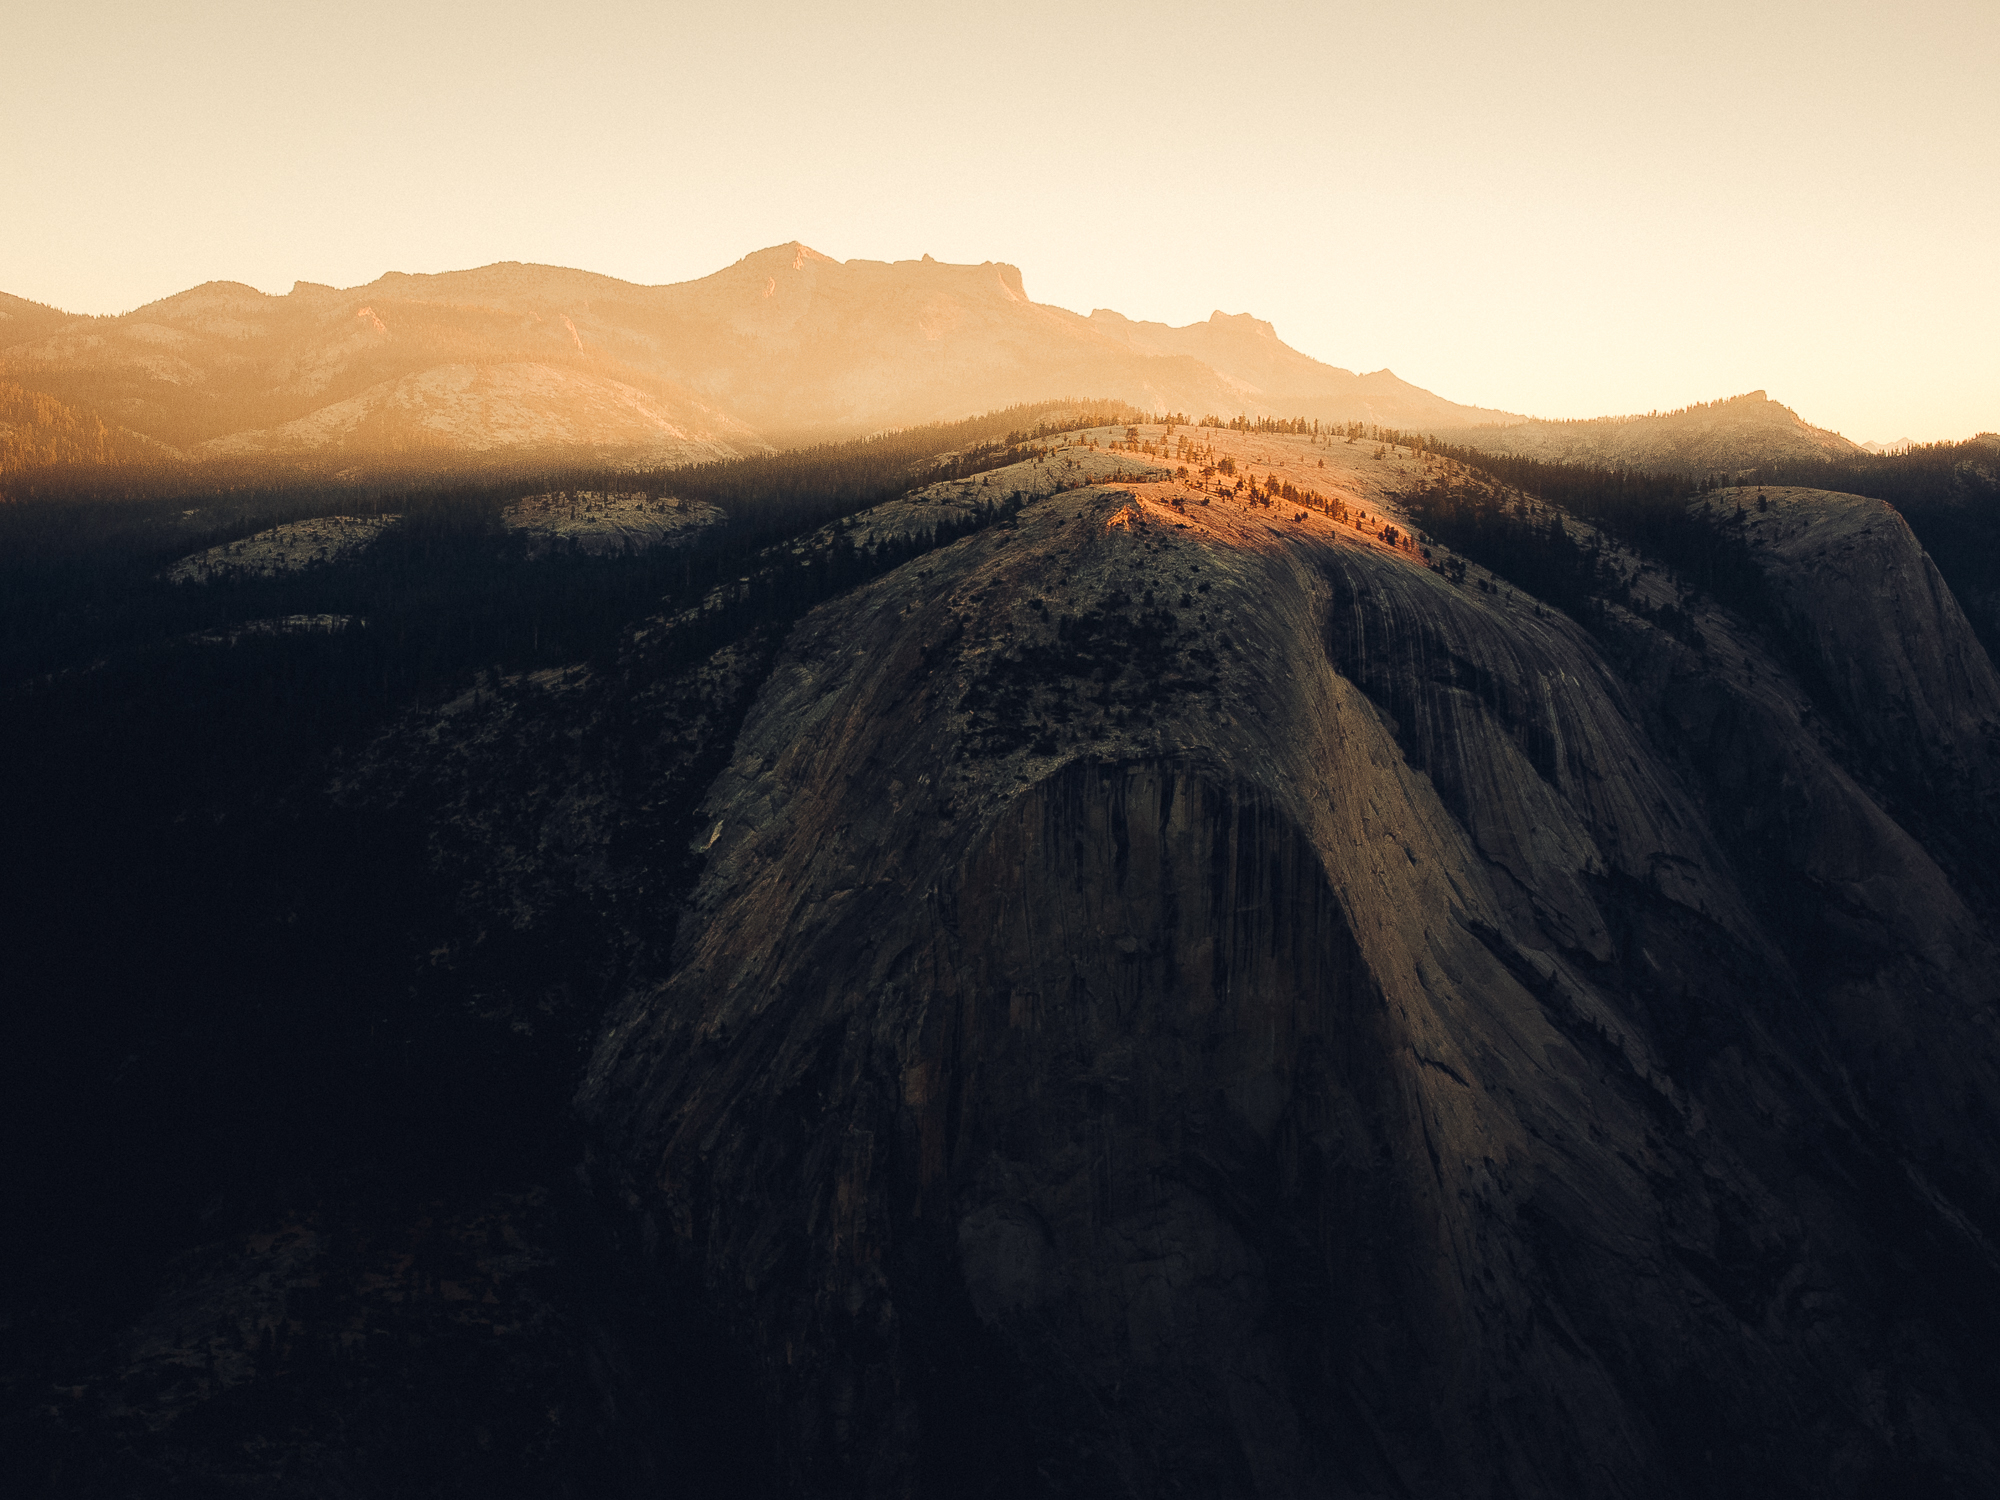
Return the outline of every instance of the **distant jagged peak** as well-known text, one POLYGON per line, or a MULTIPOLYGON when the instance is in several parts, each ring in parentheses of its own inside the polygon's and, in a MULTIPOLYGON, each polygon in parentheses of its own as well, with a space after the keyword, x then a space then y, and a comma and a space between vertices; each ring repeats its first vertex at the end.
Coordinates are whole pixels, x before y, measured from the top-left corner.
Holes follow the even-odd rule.
POLYGON ((1211 327, 1232 332, 1252 334, 1276 340, 1275 324, 1246 313, 1229 314, 1217 309, 1211 312, 1208 322, 1211 327))
POLYGON ((843 261, 813 249, 798 240, 752 252, 715 275, 661 289, 734 287, 747 283, 756 289, 759 298, 774 296, 788 274, 813 271, 829 274, 832 280, 819 284, 831 287, 866 287, 885 274, 896 278, 923 277, 923 284, 955 297, 995 297, 1004 302, 1029 304, 1020 268, 1008 263, 988 261, 975 264, 941 261, 927 253, 916 259, 885 261, 857 258, 843 261))
POLYGON ((1102 332, 1129 340, 1137 333, 1162 335, 1174 332, 1173 326, 1162 321, 1134 319, 1113 309, 1093 308, 1085 320, 1102 332))
POLYGON ((1205 320, 1185 325, 1173 325, 1162 321, 1134 319, 1110 308, 1094 308, 1087 319, 1103 331, 1123 334, 1174 335, 1202 334, 1261 338, 1280 345, 1273 323, 1246 313, 1230 314, 1216 310, 1205 320))
POLYGON ((835 258, 818 251, 800 241, 795 240, 754 251, 742 257, 732 268, 747 267, 760 271, 776 270, 781 266, 794 271, 803 270, 815 263, 838 267, 844 263, 835 258))

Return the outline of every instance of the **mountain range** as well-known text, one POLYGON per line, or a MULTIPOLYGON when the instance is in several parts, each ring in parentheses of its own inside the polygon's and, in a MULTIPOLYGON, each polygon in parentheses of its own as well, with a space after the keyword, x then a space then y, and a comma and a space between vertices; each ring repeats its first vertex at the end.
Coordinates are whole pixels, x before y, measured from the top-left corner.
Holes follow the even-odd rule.
POLYGON ((835 260, 798 243, 765 249, 696 282, 647 287, 581 271, 511 263, 436 275, 391 274, 344 290, 302 282, 280 297, 236 283, 209 283, 116 317, 75 317, 13 297, 0 302, 0 380, 16 388, 4 414, 20 465, 68 460, 73 450, 35 437, 105 427, 96 449, 106 460, 450 456, 459 459, 561 450, 649 464, 696 461, 952 418, 1058 395, 1110 398, 1152 410, 1356 420, 1403 427, 1492 422, 1508 414, 1446 401, 1383 370, 1361 375, 1322 363, 1283 344, 1268 321, 1220 313, 1181 329, 1098 310, 1087 317, 1031 301, 1015 266, 835 260))
POLYGON ((16 297, 0 296, 0 473, 54 466, 267 460, 285 465, 477 467, 558 456, 641 466, 673 465, 854 436, 1067 396, 1124 402, 1146 411, 1366 423, 1525 456, 1709 472, 1771 461, 1853 456, 1862 450, 1758 392, 1663 413, 1554 423, 1448 400, 1381 370, 1355 374, 1289 347, 1266 320, 1218 311, 1187 327, 1135 320, 1105 308, 1083 315, 1032 301, 1015 266, 836 260, 795 242, 762 250, 698 281, 648 287, 578 270, 513 263, 432 275, 389 274, 347 290, 303 282, 279 297, 237 283, 211 282, 115 317, 80 317, 16 297))

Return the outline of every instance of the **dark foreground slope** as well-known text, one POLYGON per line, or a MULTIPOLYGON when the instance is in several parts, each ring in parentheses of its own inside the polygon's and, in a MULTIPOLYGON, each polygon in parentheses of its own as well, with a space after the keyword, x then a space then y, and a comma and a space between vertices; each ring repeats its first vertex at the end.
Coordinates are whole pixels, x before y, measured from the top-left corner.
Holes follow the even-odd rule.
POLYGON ((1893 511, 1825 491, 1706 492, 1760 581, 1736 616, 1649 562, 1467 471, 1403 448, 1256 432, 1119 428, 872 506, 854 486, 740 516, 641 557, 520 556, 495 528, 410 517, 360 557, 277 578, 173 586, 115 573, 50 679, 10 689, 8 908, 19 915, 6 1041, 12 1262, 0 1284, 0 1441, 28 1490, 68 1496, 1252 1495, 1625 1496, 1988 1494, 2000 1489, 1991 845, 1998 686, 1948 589, 1893 511), (1411 543, 1398 496, 1476 487, 1597 580, 1586 629, 1472 559, 1411 543), (136 653, 104 621, 152 587, 162 638, 136 653), (346 611, 373 620, 336 636, 248 628, 346 611))
POLYGON ((1992 670, 1905 529, 1853 527, 1832 498, 1793 497, 1802 531, 1760 554, 1789 592, 1791 628, 1765 637, 1715 615, 1701 654, 1630 616, 1611 650, 1524 596, 1454 585, 1410 555, 1302 511, 1164 505, 1171 485, 1068 493, 819 610, 796 633, 707 803, 708 862, 669 977, 614 1006, 581 1095, 599 1183, 629 1214, 633 1251, 739 1337, 791 1493, 1591 1495, 1981 1493, 2000 1483, 1992 1341, 2000 1333, 1992 948, 1985 928, 1921 841, 1885 812, 1919 742, 1983 786, 2000 705, 1992 670))

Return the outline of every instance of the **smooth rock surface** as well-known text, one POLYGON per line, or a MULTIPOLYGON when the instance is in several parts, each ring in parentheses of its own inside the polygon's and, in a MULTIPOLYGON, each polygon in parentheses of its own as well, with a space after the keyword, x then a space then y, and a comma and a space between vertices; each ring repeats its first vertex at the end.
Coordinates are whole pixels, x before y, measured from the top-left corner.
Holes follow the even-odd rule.
MULTIPOLYGON (((596 1141, 591 1171, 664 1288, 699 1301, 745 1345, 789 1490, 801 1494, 1613 1495, 1971 1493, 2000 1484, 1990 1340, 2000 1332, 1992 947, 1984 917, 1865 784, 1906 739, 1847 734, 1788 666, 1789 645, 1709 610, 1710 663, 1634 618, 1614 650, 1528 598, 1461 588, 1351 523, 1211 502, 1161 480, 1064 492, 813 612, 792 636, 704 810, 707 866, 666 977, 613 1006, 578 1102, 596 1141)), ((1972 659, 1896 690, 1896 655, 1850 674, 1849 714, 1902 690, 1913 722, 1977 725, 1992 699, 1972 659)), ((1947 595, 1926 613, 1895 595, 1908 660, 1951 659, 1970 639, 1947 595)), ((1350 449, 1314 482, 1393 519, 1392 484, 1350 449)), ((1245 438, 1242 463, 1307 465, 1318 453, 1245 438)), ((1768 562, 1780 594, 1803 563, 1774 536, 1768 562)), ((1950 752, 1984 775, 1979 733, 1963 731, 1950 752)))

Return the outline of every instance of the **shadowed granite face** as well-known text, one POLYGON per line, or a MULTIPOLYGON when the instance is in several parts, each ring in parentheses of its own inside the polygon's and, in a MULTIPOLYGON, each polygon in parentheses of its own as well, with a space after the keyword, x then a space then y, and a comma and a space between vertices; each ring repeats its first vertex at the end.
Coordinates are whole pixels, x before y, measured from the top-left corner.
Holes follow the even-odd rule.
MULTIPOLYGON (((1635 618, 1603 644, 1527 598, 1474 592, 1322 518, 1280 526, 1232 504, 1174 510, 1166 483, 1063 492, 813 613, 796 632, 708 800, 709 861, 667 980, 613 1006, 580 1097, 598 1184, 626 1215, 660 1285, 699 1299, 742 1344, 789 1484, 802 1494, 1045 1493, 1309 1495, 1864 1494, 1910 1474, 2000 1481, 1985 1354, 1996 1320, 1992 947, 1973 905, 1871 787, 1906 736, 1868 732, 1871 704, 1983 726, 1997 718, 1992 676, 1967 666, 1927 698, 1893 686, 1894 664, 1856 653, 1832 724, 1788 664, 1819 640, 1895 628, 1910 661, 1984 661, 1947 594, 1916 613, 1863 579, 1841 594, 1823 563, 1765 550, 1778 590, 1817 568, 1791 623, 1766 640, 1717 615, 1737 665, 1715 668, 1635 618)), ((1984 729, 1949 742, 1964 777, 1986 777, 1984 729)), ((1928 565, 1905 532, 1888 564, 1920 582, 1928 565)))
MULTIPOLYGON (((343 817, 305 845, 387 887, 357 926, 329 904, 330 944, 408 920, 427 984, 386 1076, 317 1058, 296 1077, 374 1081, 334 1118, 370 1121, 368 1178, 293 1184, 223 1215, 105 1321, 101 1354, 0 1370, 32 1410, 21 1465, 93 1494, 219 1483, 245 1494, 520 1493, 1584 1496, 1978 1494, 1996 1488, 1993 1050, 1992 669, 1901 521, 1876 503, 1806 491, 1741 496, 1769 607, 1752 625, 1615 556, 1645 614, 1678 610, 1672 635, 1611 604, 1592 634, 1499 580, 1454 585, 1389 535, 1423 455, 1276 435, 1118 430, 915 494, 784 545, 792 561, 990 523, 783 626, 702 605, 635 623, 613 657, 514 679, 488 674, 344 760, 328 796, 343 817), (1190 489, 1167 467, 1233 457, 1233 495, 1190 489), (567 1112, 579 1041, 594 1035, 578 1144, 567 1112), (1244 504, 1250 480, 1293 487, 1299 506, 1244 504)), ((353 969, 373 1006, 410 977, 385 945, 353 969)))

